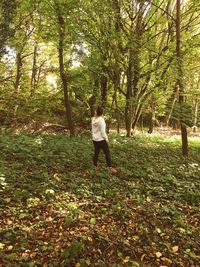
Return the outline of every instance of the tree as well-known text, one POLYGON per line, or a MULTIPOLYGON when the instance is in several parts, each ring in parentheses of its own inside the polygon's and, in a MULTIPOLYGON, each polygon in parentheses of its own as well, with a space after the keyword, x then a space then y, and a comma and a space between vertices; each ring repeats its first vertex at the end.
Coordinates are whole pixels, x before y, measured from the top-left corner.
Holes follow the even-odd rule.
POLYGON ((64 54, 63 56, 64 50, 64 44, 66 31, 65 26, 65 21, 61 12, 61 7, 57 1, 55 1, 55 10, 57 18, 58 34, 58 49, 59 65, 60 77, 62 82, 64 94, 64 99, 66 111, 66 116, 71 137, 72 136, 75 134, 74 127, 72 119, 72 115, 71 106, 69 98, 68 84, 67 77, 65 72, 64 63, 64 54))
MULTIPOLYGON (((198 1, 190 0, 183 2, 181 8, 180 24, 181 44, 179 56, 177 45, 176 0, 167 1, 135 0, 111 0, 104 2, 99 1, 59 0, 26 1, 20 0, 12 11, 17 15, 8 19, 9 30, 15 28, 15 35, 8 34, 8 39, 4 38, 4 42, 7 46, 8 55, 1 58, 0 91, 5 101, 3 107, 4 111, 10 110, 9 116, 12 117, 13 106, 17 106, 16 116, 27 117, 37 113, 38 119, 43 112, 43 106, 49 115, 46 120, 57 118, 60 122, 66 121, 72 136, 74 132, 74 121, 79 125, 85 116, 89 122, 89 116, 94 115, 96 105, 102 104, 106 107, 110 117, 109 121, 117 123, 117 129, 125 126, 128 137, 134 132, 142 115, 145 123, 145 117, 151 114, 151 133, 153 129, 153 121, 165 111, 167 124, 172 125, 171 115, 177 112, 178 99, 180 103, 181 114, 187 113, 187 120, 183 117, 184 124, 190 125, 193 119, 194 125, 198 124, 198 110, 199 96, 195 91, 197 87, 198 56, 199 32, 198 26, 200 5, 198 1), (182 104, 181 96, 182 84, 184 90, 183 94, 184 100, 182 104), (15 63, 11 62, 9 54, 12 52, 15 63), (44 106, 40 105, 44 100, 44 106), (53 79, 53 83, 48 82, 53 79), (191 95, 195 92, 195 97, 191 95)), ((7 4, 4 0, 1 12, 1 23, 5 22, 5 8, 7 4)))
POLYGON ((186 125, 184 121, 184 111, 183 109, 185 101, 184 93, 183 76, 182 64, 181 45, 181 35, 180 31, 181 27, 181 5, 180 0, 177 0, 176 3, 176 47, 177 67, 177 85, 179 89, 179 95, 180 115, 181 134, 182 140, 182 150, 183 156, 187 157, 188 155, 188 145, 187 130, 186 125))
POLYGON ((9 39, 10 38, 14 36, 15 30, 15 26, 13 22, 14 17, 16 9, 16 1, 14 0, 1 0, 0 5, 0 33, 1 31, 0 38, 0 58, 5 52, 6 54, 6 45, 9 39))

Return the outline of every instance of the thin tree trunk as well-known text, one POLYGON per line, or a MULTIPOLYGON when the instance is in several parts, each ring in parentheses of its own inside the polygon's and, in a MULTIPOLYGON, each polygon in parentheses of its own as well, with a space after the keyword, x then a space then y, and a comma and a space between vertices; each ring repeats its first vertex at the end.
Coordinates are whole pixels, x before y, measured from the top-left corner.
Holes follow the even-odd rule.
POLYGON ((74 136, 75 134, 75 132, 72 117, 71 105, 69 97, 68 84, 68 83, 64 68, 64 57, 63 59, 64 41, 65 23, 63 18, 61 14, 60 13, 60 8, 58 4, 56 4, 57 17, 58 21, 59 33, 59 44, 58 51, 59 63, 59 67, 60 77, 62 82, 64 94, 64 100, 66 112, 66 116, 69 130, 70 132, 70 136, 74 136))
POLYGON ((94 79, 94 83, 92 95, 89 99, 90 112, 91 116, 91 117, 95 116, 95 112, 96 110, 95 106, 96 106, 97 95, 96 91, 97 92, 99 88, 99 77, 96 77, 95 81, 94 79))
POLYGON ((31 91, 30 96, 32 97, 34 95, 36 86, 36 82, 37 70, 37 44, 34 46, 33 59, 32 73, 31 80, 31 91))
POLYGON ((46 61, 45 59, 40 65, 38 68, 37 74, 35 87, 39 86, 41 75, 42 71, 42 67, 43 67, 46 61))
POLYGON ((142 112, 140 119, 141 117, 141 123, 140 123, 142 134, 144 131, 144 117, 142 112))
POLYGON ((199 104, 198 99, 195 99, 194 106, 194 117, 193 128, 193 132, 196 132, 197 130, 198 115, 198 110, 199 104))
POLYGON ((156 117, 155 116, 155 109, 156 108, 152 107, 150 117, 150 123, 148 131, 149 134, 152 134, 155 126, 156 117))
POLYGON ((117 94, 120 87, 120 75, 121 74, 117 73, 116 84, 115 82, 114 89, 114 95, 115 111, 117 123, 117 132, 119 135, 120 131, 120 115, 118 105, 117 94))
POLYGON ((135 111, 135 115, 134 119, 132 123, 132 128, 134 132, 135 129, 141 114, 143 106, 142 104, 141 104, 137 106, 137 110, 135 111))
POLYGON ((14 106, 14 117, 16 118, 17 111, 19 106, 18 101, 18 96, 20 89, 20 84, 22 73, 22 64, 23 66, 22 60, 22 56, 20 52, 17 52, 16 59, 16 66, 17 68, 16 73, 16 77, 14 85, 14 90, 15 98, 17 99, 17 103, 14 106))
POLYGON ((126 99, 125 114, 125 122, 127 134, 127 137, 130 137, 131 135, 132 125, 131 120, 132 122, 132 105, 131 101, 132 102, 129 90, 128 88, 128 91, 126 95, 126 99))
POLYGON ((106 107, 107 103, 107 90, 108 80, 107 76, 103 74, 100 79, 101 90, 101 94, 102 106, 106 107))
POLYGON ((16 67, 17 65, 16 77, 14 87, 16 95, 19 93, 20 82, 22 73, 22 56, 20 52, 18 52, 16 58, 16 67))
POLYGON ((173 92, 168 102, 167 107, 168 105, 167 111, 165 115, 165 125, 168 126, 169 124, 169 123, 174 107, 177 100, 178 94, 179 89, 177 81, 176 81, 173 92))
MULTIPOLYGON (((117 95, 119 91, 120 93, 120 83, 121 73, 119 63, 120 59, 120 55, 123 53, 122 36, 121 32, 122 28, 121 14, 121 10, 120 1, 116 0, 114 0, 113 3, 113 5, 115 9, 115 17, 114 15, 115 23, 115 30, 117 34, 118 38, 117 39, 117 43, 113 50, 114 54, 115 61, 114 68, 113 78, 114 82, 114 93, 113 98, 115 106, 115 114, 117 122, 117 133, 121 132, 120 131, 120 115, 118 106, 118 102, 117 95)), ((122 83, 124 82, 122 78, 122 83)))
POLYGON ((93 94, 89 99, 90 113, 91 117, 95 116, 95 108, 96 98, 93 94))
POLYGON ((129 49, 129 63, 127 71, 127 85, 126 98, 125 115, 125 120, 127 135, 127 137, 129 137, 131 136, 132 124, 133 103, 132 99, 133 93, 133 82, 132 84, 133 78, 133 50, 131 46, 129 49))
POLYGON ((181 128, 182 146, 182 153, 184 157, 187 157, 188 155, 188 143, 187 130, 186 126, 184 122, 184 112, 183 107, 185 100, 184 95, 183 76, 182 65, 181 46, 181 38, 180 31, 181 17, 180 12, 181 14, 181 7, 180 0, 177 0, 176 3, 176 50, 177 62, 177 66, 178 74, 177 83, 179 87, 179 95, 180 115, 180 124, 181 128))

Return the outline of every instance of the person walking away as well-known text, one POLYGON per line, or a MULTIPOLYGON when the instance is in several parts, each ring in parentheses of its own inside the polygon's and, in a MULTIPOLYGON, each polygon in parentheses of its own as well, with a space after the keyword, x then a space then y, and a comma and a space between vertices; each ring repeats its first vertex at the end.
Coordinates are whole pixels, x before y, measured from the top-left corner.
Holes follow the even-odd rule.
POLYGON ((108 166, 110 171, 114 174, 118 172, 117 171, 116 168, 112 167, 111 162, 110 152, 108 143, 109 143, 108 137, 106 131, 106 124, 103 115, 103 111, 104 111, 103 107, 99 106, 96 111, 96 115, 92 118, 92 138, 94 146, 94 155, 93 159, 94 167, 95 165, 97 171, 99 171, 98 161, 98 157, 101 150, 104 152, 107 165, 108 166))

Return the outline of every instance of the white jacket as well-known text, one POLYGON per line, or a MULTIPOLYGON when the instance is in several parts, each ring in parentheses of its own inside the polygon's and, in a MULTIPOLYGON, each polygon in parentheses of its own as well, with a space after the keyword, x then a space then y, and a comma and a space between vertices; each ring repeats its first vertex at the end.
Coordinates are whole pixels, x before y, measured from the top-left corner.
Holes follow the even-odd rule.
POLYGON ((108 141, 108 137, 106 133, 106 124, 104 118, 101 116, 97 117, 93 117, 92 120, 92 140, 95 141, 102 141, 104 140, 108 141))

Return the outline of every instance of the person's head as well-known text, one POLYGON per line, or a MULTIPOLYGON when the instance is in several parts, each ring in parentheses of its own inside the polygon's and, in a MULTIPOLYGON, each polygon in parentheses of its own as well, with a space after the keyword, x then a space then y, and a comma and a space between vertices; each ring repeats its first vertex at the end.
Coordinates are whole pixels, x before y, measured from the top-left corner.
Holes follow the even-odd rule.
POLYGON ((103 114, 104 108, 102 106, 98 106, 96 111, 96 115, 99 116, 101 116, 103 114))

